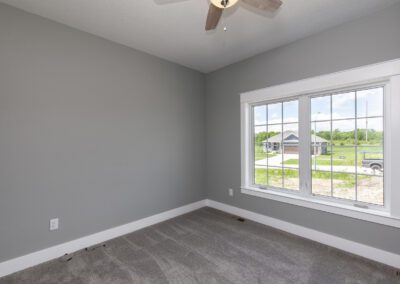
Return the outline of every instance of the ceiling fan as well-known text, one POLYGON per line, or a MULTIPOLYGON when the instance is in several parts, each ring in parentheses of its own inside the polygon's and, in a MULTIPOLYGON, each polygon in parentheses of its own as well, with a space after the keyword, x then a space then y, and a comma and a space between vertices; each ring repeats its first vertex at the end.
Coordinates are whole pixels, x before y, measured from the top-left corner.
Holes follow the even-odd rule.
POLYGON ((221 17, 223 10, 231 7, 241 1, 257 9, 264 11, 273 12, 277 10, 282 4, 282 0, 210 0, 210 4, 206 23, 205 30, 207 31, 212 30, 216 28, 221 17))

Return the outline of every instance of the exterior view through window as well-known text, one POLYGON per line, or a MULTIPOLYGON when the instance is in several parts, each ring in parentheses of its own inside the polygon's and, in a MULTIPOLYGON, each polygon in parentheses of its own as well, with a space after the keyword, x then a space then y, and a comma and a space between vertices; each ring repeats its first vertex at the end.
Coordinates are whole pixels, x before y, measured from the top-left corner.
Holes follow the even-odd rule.
POLYGON ((266 186, 276 188, 294 190, 299 190, 299 173, 298 164, 292 162, 298 158, 299 152, 299 121, 298 116, 299 104, 298 100, 288 101, 254 106, 253 110, 254 128, 254 183, 261 186, 266 186))
POLYGON ((384 87, 370 87, 345 92, 303 97, 311 110, 309 117, 300 124, 299 115, 299 99, 266 102, 252 106, 252 144, 253 160, 252 167, 253 184, 260 188, 277 189, 285 189, 294 193, 302 191, 304 194, 336 200, 345 200, 353 202, 372 204, 380 206, 384 205, 384 156, 384 116, 384 87), (300 188, 300 175, 299 170, 300 158, 308 157, 309 166, 303 164, 304 170, 310 174, 305 177, 305 189, 300 188), (310 143, 310 151, 301 151, 300 143, 310 143), (308 141, 303 142, 301 132, 302 128, 304 133, 311 131, 308 141))
POLYGON ((383 205, 383 175, 384 171, 383 142, 383 99, 384 87, 364 89, 354 91, 311 98, 311 148, 312 190, 313 194, 374 204, 383 205))

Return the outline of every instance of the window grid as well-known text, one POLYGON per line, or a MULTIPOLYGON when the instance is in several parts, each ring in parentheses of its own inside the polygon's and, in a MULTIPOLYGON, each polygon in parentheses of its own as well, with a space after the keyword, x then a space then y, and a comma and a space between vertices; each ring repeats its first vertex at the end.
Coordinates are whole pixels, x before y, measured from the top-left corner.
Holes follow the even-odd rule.
MULTIPOLYGON (((383 179, 383 174, 378 176, 365 171, 359 172, 358 166, 360 155, 360 149, 366 150, 376 147, 383 151, 383 142, 381 136, 378 146, 368 145, 358 145, 359 141, 359 132, 360 123, 367 119, 384 119, 384 115, 377 115, 374 113, 370 115, 361 112, 365 110, 358 110, 358 95, 360 91, 382 88, 382 92, 385 88, 382 86, 372 86, 362 89, 357 89, 314 96, 307 96, 310 102, 313 98, 324 97, 329 97, 329 119, 316 119, 312 117, 308 120, 312 123, 329 123, 330 133, 329 145, 326 146, 330 151, 330 165, 328 170, 322 167, 314 169, 311 165, 311 173, 329 173, 330 181, 330 195, 317 193, 313 191, 313 183, 311 183, 311 195, 323 198, 330 198, 344 200, 347 202, 353 202, 370 203, 363 200, 359 200, 360 187, 359 182, 359 177, 372 177, 376 176, 383 179), (345 112, 345 118, 339 117, 335 113, 335 119, 333 113, 337 106, 333 96, 343 94, 348 94, 354 99, 354 114, 348 117, 345 112), (353 132, 350 138, 344 138, 350 140, 351 146, 342 145, 334 145, 333 136, 337 134, 334 128, 336 122, 346 123, 346 121, 351 122, 354 126, 354 130, 351 128, 347 130, 338 125, 338 129, 344 132, 353 132), (334 149, 336 154, 340 154, 340 150, 348 147, 352 147, 350 160, 351 158, 355 162, 347 166, 354 170, 341 169, 339 164, 335 164, 334 149), (355 184, 353 188, 351 184, 347 190, 348 196, 343 197, 340 192, 342 189, 334 179, 339 179, 339 182, 345 182, 337 175, 345 174, 350 182, 355 184)), ((303 127, 299 120, 299 115, 297 112, 296 121, 288 121, 285 119, 294 119, 291 117, 285 118, 285 103, 292 101, 300 102, 298 98, 293 98, 286 100, 274 101, 256 104, 252 106, 252 126, 253 148, 255 145, 256 131, 256 127, 265 128, 257 131, 267 131, 266 137, 262 144, 258 138, 261 147, 268 148, 271 136, 270 131, 276 132, 280 131, 281 133, 279 141, 281 149, 279 154, 274 163, 270 165, 270 152, 267 150, 264 167, 257 168, 265 168, 265 173, 257 172, 256 164, 255 149, 253 149, 253 172, 252 176, 253 180, 253 184, 258 186, 262 189, 270 188, 280 190, 280 189, 294 191, 290 187, 291 180, 286 181, 286 177, 292 177, 291 171, 296 171, 295 178, 297 179, 296 192, 304 191, 300 187, 300 155, 298 166, 287 166, 284 154, 284 137, 283 133, 288 125, 293 125, 299 132, 303 127), (254 118, 254 107, 264 107, 265 121, 257 124, 254 118), (268 120, 272 110, 269 106, 278 104, 275 111, 280 112, 280 123, 272 122, 268 120), (257 184, 256 175, 263 176, 262 181, 257 184), (279 166, 276 161, 278 158, 281 161, 279 166), (278 179, 274 179, 274 174, 278 179), (273 171, 278 169, 280 172, 273 171)), ((376 204, 372 201, 371 205, 384 206, 384 204, 376 204)), ((372 130, 367 126, 365 132, 372 130)), ((369 184, 363 184, 363 190, 369 184)), ((318 147, 318 142, 313 146, 318 147)), ((314 176, 311 175, 311 182, 314 176)), ((383 181, 379 181, 381 186, 383 181)), ((315 163, 317 159, 315 155, 315 163)), ((292 128, 287 127, 288 130, 292 128)), ((274 121, 276 120, 271 116, 274 121)))
MULTIPOLYGON (((356 118, 341 118, 343 119, 338 119, 322 120, 311 120, 311 122, 330 122, 332 120, 337 121, 341 121, 352 120, 356 118)), ((357 117, 357 119, 365 119, 369 118, 367 119, 379 118, 383 118, 383 116, 364 116, 362 117, 357 117)), ((257 126, 263 126, 261 125, 254 125, 257 126)))
MULTIPOLYGON (((311 118, 310 123, 330 122, 330 149, 331 153, 330 160, 330 166, 331 170, 329 171, 317 169, 311 167, 311 172, 323 172, 330 173, 331 192, 330 196, 321 195, 313 193, 313 183, 311 183, 311 189, 312 195, 316 195, 324 197, 334 198, 339 199, 343 199, 339 197, 334 196, 334 191, 333 174, 351 174, 355 176, 355 183, 354 187, 355 193, 355 197, 354 201, 359 202, 358 193, 359 188, 358 184, 358 152, 359 148, 358 143, 358 120, 365 119, 370 119, 379 118, 384 119, 384 112, 382 109, 382 115, 362 116, 358 117, 358 93, 362 91, 373 89, 384 88, 383 86, 373 86, 371 87, 352 90, 344 92, 334 93, 310 97, 310 99, 322 97, 329 97, 330 101, 330 119, 322 119, 320 120, 311 118), (354 146, 342 146, 345 147, 350 147, 354 148, 355 154, 355 169, 354 173, 351 173, 343 171, 334 171, 333 164, 333 123, 339 121, 350 121, 354 120, 355 127, 354 130, 354 146), (354 92, 354 118, 333 118, 333 101, 332 96, 347 93, 351 93, 354 92)), ((383 152, 384 154, 384 141, 382 141, 380 146, 364 146, 370 148, 377 147, 382 149, 382 155, 384 160, 383 152)), ((359 175, 366 176, 376 176, 373 174, 363 173, 359 175)), ((382 202, 382 207, 384 204, 384 195, 383 197, 382 202)), ((314 155, 314 160, 316 163, 316 155, 314 155)), ((382 173, 382 181, 384 175, 382 173)), ((384 133, 382 138, 384 140, 384 133)), ((351 199, 344 199, 346 200, 353 200, 351 199)), ((377 204, 371 203, 375 206, 377 204)), ((365 201, 360 201, 365 203, 365 201)), ((368 129, 365 130, 368 132, 368 129)), ((313 144, 313 141, 310 142, 313 144)))
MULTIPOLYGON (((289 167, 285 166, 284 159, 284 151, 283 140, 284 129, 286 125, 294 125, 299 126, 298 109, 298 103, 297 106, 297 116, 295 121, 284 122, 285 120, 285 110, 284 105, 285 103, 294 101, 298 102, 298 99, 291 99, 289 100, 285 100, 263 104, 253 105, 252 110, 253 140, 252 144, 255 145, 255 139, 256 135, 255 130, 256 127, 265 127, 265 131, 267 132, 267 136, 265 140, 267 147, 270 139, 269 135, 270 127, 276 126, 280 126, 280 145, 281 153, 279 153, 281 164, 280 162, 280 166, 270 166, 269 161, 269 153, 267 150, 266 159, 266 171, 265 175, 266 181, 266 186, 270 187, 271 181, 270 170, 281 170, 281 179, 279 182, 280 186, 271 186, 278 189, 287 190, 293 190, 295 189, 285 188, 285 172, 291 170, 297 172, 297 179, 299 179, 299 168, 289 167), (269 105, 273 105, 275 104, 279 104, 280 112, 280 123, 269 123, 268 116, 269 118, 269 105), (256 124, 254 119, 255 107, 265 106, 265 122, 267 123, 256 124)), ((262 187, 265 186, 257 183, 256 178, 256 168, 255 164, 256 160, 255 153, 255 148, 254 146, 253 153, 254 168, 253 173, 253 183, 262 187)), ((299 190, 299 185, 298 187, 294 190, 299 190)))

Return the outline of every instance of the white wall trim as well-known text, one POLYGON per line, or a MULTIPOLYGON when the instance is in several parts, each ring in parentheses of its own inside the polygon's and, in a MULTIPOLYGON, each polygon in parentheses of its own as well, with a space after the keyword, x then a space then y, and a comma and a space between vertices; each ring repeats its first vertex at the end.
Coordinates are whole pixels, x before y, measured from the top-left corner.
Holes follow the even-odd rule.
POLYGON ((305 94, 320 93, 326 91, 330 91, 334 89, 341 89, 350 86, 354 86, 355 83, 360 84, 365 84, 385 80, 393 76, 400 75, 400 59, 391 60, 383 62, 354 68, 341 71, 308 78, 300 80, 272 86, 256 90, 245 92, 240 94, 241 103, 252 103, 265 100, 280 99, 286 97, 300 96, 305 94))
POLYGON ((369 246, 349 240, 325 233, 301 226, 267 216, 243 209, 222 203, 211 200, 207 200, 206 205, 213 208, 232 214, 269 226, 318 242, 374 261, 376 261, 396 268, 400 268, 400 255, 369 246))
POLYGON ((400 228, 400 218, 392 216, 388 212, 370 209, 358 208, 350 205, 333 202, 328 199, 307 198, 307 196, 303 196, 266 189, 264 190, 252 187, 243 188, 241 188, 241 193, 257 197, 269 199, 290 204, 322 211, 334 214, 353 218, 366 221, 393 227, 400 228))
POLYGON ((126 224, 103 231, 87 236, 61 244, 22 256, 0 263, 0 277, 2 277, 13 273, 45 262, 62 256, 66 253, 71 253, 112 239, 164 221, 190 212, 206 206, 206 200, 203 200, 193 203, 167 211, 154 215, 126 224))
POLYGON ((237 215, 256 222, 282 230, 311 240, 379 262, 393 267, 400 268, 400 255, 338 237, 267 216, 243 209, 211 200, 202 200, 196 202, 151 216, 97 233, 64 243, 0 263, 0 277, 2 277, 62 256, 66 253, 71 253, 109 240, 141 229, 155 224, 190 212, 201 208, 207 206, 232 214, 237 215))
POLYGON ((389 61, 324 75, 244 93, 240 94, 241 102, 241 185, 242 193, 260 197, 267 198, 318 210, 324 211, 400 228, 400 195, 395 185, 400 184, 400 175, 396 175, 394 169, 398 168, 397 162, 400 157, 400 150, 391 146, 400 140, 400 133, 395 126, 398 124, 400 79, 400 59, 389 61), (302 139, 304 133, 310 133, 309 122, 311 120, 309 106, 309 98, 315 95, 323 95, 327 90, 329 94, 354 88, 379 86, 385 87, 384 144, 384 161, 385 165, 384 182, 384 206, 370 204, 357 200, 347 200, 313 195, 311 191, 311 175, 309 137, 302 139), (299 190, 295 192, 279 194, 280 189, 267 186, 261 187, 254 184, 253 138, 252 107, 256 104, 279 100, 285 100, 289 98, 299 98, 299 105, 300 161, 299 165, 300 173, 300 183, 299 190), (359 210, 358 206, 366 207, 365 210, 359 210))

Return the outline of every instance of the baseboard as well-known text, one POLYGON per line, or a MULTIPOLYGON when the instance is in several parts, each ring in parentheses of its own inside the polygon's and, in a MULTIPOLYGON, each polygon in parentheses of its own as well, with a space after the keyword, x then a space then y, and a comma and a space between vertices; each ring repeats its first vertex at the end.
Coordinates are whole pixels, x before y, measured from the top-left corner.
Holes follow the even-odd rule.
POLYGON ((369 246, 328 234, 260 214, 233 206, 211 200, 202 200, 184 206, 167 211, 148 217, 123 225, 61 244, 19 257, 0 263, 0 277, 5 276, 59 257, 67 253, 71 253, 106 241, 164 221, 190 212, 203 207, 207 206, 235 215, 300 236, 357 255, 400 269, 400 255, 369 246))
POLYGON ((135 231, 155 224, 184 214, 206 206, 206 199, 183 206, 148 217, 126 224, 87 236, 45 249, 19 257, 0 263, 0 277, 5 276, 24 269, 28 268, 59 257, 67 253, 71 253, 109 240, 135 231))
POLYGON ((400 255, 362 244, 342 238, 311 229, 267 216, 243 209, 222 203, 211 200, 206 200, 206 205, 213 208, 257 222, 269 226, 318 242, 362 257, 400 269, 400 255))

